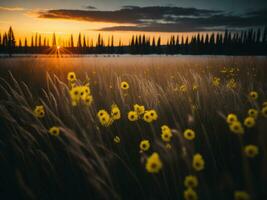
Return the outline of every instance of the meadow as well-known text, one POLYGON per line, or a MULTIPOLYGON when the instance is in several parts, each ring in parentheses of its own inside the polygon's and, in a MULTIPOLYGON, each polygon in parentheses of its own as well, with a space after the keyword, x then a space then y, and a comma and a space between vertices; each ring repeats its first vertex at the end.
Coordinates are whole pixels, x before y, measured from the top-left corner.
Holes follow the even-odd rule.
POLYGON ((50 58, 46 57, 30 57, 0 58, 0 65, 0 196, 4 199, 148 199, 223 200, 227 199, 240 200, 267 199, 267 133, 267 57, 195 56, 145 56, 93 57, 50 58))

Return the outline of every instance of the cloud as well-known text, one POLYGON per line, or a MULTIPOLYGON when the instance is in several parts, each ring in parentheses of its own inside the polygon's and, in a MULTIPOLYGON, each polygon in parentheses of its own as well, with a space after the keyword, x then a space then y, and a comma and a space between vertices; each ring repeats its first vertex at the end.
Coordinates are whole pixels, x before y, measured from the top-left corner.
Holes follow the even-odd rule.
POLYGON ((91 10, 94 10, 98 8, 95 7, 90 5, 88 5, 84 8, 91 10))
POLYGON ((0 6, 0 12, 1 10, 4 11, 24 11, 25 9, 21 7, 8 7, 0 6))
POLYGON ((163 7, 159 6, 141 7, 128 5, 121 8, 121 9, 112 11, 86 10, 68 10, 64 9, 40 11, 36 14, 39 18, 62 19, 76 20, 80 21, 97 22, 101 22, 121 24, 120 26, 106 27, 99 30, 102 31, 137 31, 160 32, 193 32, 222 30, 226 28, 244 28, 254 26, 262 26, 267 25, 267 10, 252 11, 237 15, 219 10, 213 10, 192 8, 174 7, 167 6, 163 7))

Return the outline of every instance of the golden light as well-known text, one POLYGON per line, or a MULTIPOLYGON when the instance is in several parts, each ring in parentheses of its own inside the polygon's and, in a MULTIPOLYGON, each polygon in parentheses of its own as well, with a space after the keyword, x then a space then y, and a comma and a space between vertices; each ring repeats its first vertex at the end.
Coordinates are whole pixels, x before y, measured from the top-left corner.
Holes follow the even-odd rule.
POLYGON ((58 51, 61 47, 59 46, 57 46, 58 51))

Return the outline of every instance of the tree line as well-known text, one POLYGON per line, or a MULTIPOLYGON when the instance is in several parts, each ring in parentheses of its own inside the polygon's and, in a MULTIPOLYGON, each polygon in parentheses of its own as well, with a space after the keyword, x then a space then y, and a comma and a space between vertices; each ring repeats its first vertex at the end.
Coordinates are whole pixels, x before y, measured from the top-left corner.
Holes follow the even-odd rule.
POLYGON ((101 34, 99 34, 96 41, 80 33, 75 45, 73 34, 72 36, 71 34, 68 40, 58 42, 55 32, 52 36, 52 40, 37 33, 31 37, 29 42, 26 37, 23 41, 20 39, 16 40, 12 27, 10 27, 8 31, 2 35, 0 33, 0 53, 9 55, 16 54, 49 54, 52 48, 56 50, 59 45, 63 53, 70 54, 190 54, 197 55, 201 54, 206 55, 267 55, 267 27, 255 29, 251 29, 233 32, 226 30, 224 32, 214 33, 199 33, 191 36, 175 35, 170 36, 166 44, 162 44, 161 37, 149 37, 145 35, 133 35, 128 44, 124 45, 120 39, 118 45, 114 46, 114 35, 105 40, 101 34))

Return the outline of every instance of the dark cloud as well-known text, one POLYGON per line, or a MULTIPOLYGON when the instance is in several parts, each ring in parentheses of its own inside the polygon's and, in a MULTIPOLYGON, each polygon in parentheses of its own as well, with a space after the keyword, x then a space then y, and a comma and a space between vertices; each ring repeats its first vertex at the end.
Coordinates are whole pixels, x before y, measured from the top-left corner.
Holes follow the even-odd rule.
POLYGON ((243 14, 235 15, 232 13, 228 13, 218 10, 199 9, 193 8, 171 7, 162 7, 158 6, 150 7, 125 6, 120 9, 113 11, 76 10, 64 10, 64 9, 44 11, 38 13, 38 18, 47 18, 56 19, 60 18, 64 19, 79 20, 94 22, 100 22, 119 23, 123 25, 104 28, 100 31, 139 31, 162 32, 184 32, 209 31, 222 30, 226 28, 242 28, 267 25, 267 10, 251 11, 243 14), (122 24, 132 24, 131 26, 122 24))
POLYGON ((84 7, 87 9, 92 10, 98 9, 96 7, 89 5, 88 5, 84 7))

